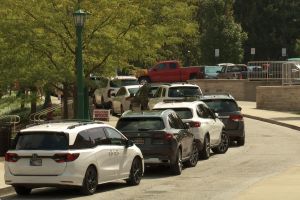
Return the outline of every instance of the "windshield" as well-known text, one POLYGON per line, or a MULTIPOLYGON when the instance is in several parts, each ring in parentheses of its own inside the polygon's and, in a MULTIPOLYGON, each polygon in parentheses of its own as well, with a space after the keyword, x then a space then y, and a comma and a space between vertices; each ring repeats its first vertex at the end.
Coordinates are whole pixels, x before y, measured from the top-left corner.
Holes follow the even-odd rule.
POLYGON ((165 128, 163 121, 161 118, 145 117, 141 118, 121 118, 118 122, 116 128, 120 131, 126 131, 131 132, 144 130, 148 131, 149 130, 161 130, 165 128))
POLYGON ((168 96, 171 97, 186 97, 197 96, 201 95, 201 93, 198 87, 171 87, 170 89, 169 87, 168 96))
POLYGON ((204 101, 213 111, 218 113, 227 112, 234 112, 239 111, 239 109, 235 101, 228 99, 210 99, 208 100, 201 100, 204 101))
POLYGON ((68 149, 68 141, 67 137, 64 133, 52 132, 35 132, 29 133, 31 132, 27 132, 25 133, 19 133, 16 139, 17 140, 15 149, 18 150, 64 150, 68 149))
POLYGON ((131 85, 137 85, 139 84, 137 80, 135 79, 116 79, 111 81, 110 82, 110 87, 119 87, 131 85))

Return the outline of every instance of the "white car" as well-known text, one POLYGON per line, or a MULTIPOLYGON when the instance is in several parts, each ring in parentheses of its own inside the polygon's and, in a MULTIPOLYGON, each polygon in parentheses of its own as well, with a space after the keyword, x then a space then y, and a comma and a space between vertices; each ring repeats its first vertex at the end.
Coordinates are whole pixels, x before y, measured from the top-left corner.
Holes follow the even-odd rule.
POLYGON ((144 165, 143 156, 139 148, 136 146, 121 133, 117 130, 109 125, 95 122, 56 122, 37 125, 24 129, 17 135, 15 142, 15 148, 7 152, 5 156, 5 183, 14 187, 17 195, 28 195, 33 188, 42 187, 59 187, 63 186, 80 187, 83 194, 89 195, 95 192, 98 184, 120 179, 124 179, 129 185, 138 185, 142 177, 144 170, 144 165))
POLYGON ((154 105, 167 99, 169 100, 186 98, 189 97, 198 97, 202 95, 202 91, 201 91, 200 87, 194 84, 180 83, 174 83, 170 84, 164 83, 158 88, 154 96, 154 98, 149 99, 148 106, 149 109, 151 110, 154 106, 154 105))
POLYGON ((109 79, 101 77, 99 77, 95 80, 96 82, 97 87, 94 92, 93 97, 93 101, 96 107, 100 107, 111 108, 113 98, 121 87, 124 86, 133 85, 137 85, 139 84, 137 78, 133 76, 116 76, 115 78, 109 79))
POLYGON ((124 86, 119 89, 112 101, 112 113, 115 114, 121 114, 125 111, 129 110, 130 108, 131 103, 131 99, 136 93, 142 85, 133 85, 129 86, 124 86))
POLYGON ((228 150, 229 144, 229 139, 228 135, 224 130, 224 125, 220 119, 211 111, 204 102, 200 101, 194 101, 192 102, 172 102, 166 103, 162 102, 155 105, 153 109, 157 110, 160 109, 172 109, 179 115, 183 122, 188 122, 190 125, 190 131, 194 134, 197 144, 200 158, 204 159, 208 159, 210 156, 210 149, 216 153, 224 153, 228 150))

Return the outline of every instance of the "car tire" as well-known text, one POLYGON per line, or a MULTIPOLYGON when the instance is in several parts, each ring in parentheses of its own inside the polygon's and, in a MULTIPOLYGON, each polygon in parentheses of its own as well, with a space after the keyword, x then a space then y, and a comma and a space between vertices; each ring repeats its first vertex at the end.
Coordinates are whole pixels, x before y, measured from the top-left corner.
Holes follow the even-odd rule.
POLYGON ((186 163, 186 166, 190 167, 194 167, 196 166, 198 161, 199 155, 198 149, 196 143, 193 143, 193 148, 192 153, 189 159, 186 163))
POLYGON ((98 177, 97 172, 94 166, 89 166, 87 170, 86 171, 84 179, 82 185, 81 189, 81 193, 85 195, 91 195, 95 193, 97 188, 98 182, 98 177))
POLYGON ((135 157, 132 163, 130 172, 129 179, 126 180, 126 182, 127 184, 132 186, 139 185, 140 182, 143 175, 143 170, 142 163, 141 159, 136 157, 136 159, 135 157))
POLYGON ((228 134, 226 132, 222 131, 221 135, 221 139, 220 144, 216 147, 212 148, 212 150, 213 152, 218 154, 222 154, 226 153, 229 147, 229 143, 230 143, 228 134))
POLYGON ((177 152, 175 161, 172 165, 171 163, 171 171, 173 175, 180 175, 182 171, 183 164, 182 163, 182 156, 181 149, 178 149, 177 152))
POLYGON ((22 186, 14 186, 15 191, 17 194, 18 195, 23 195, 21 196, 29 195, 31 192, 32 188, 30 188, 22 186))
POLYGON ((207 134, 204 139, 203 147, 201 151, 200 152, 199 157, 202 159, 209 159, 210 155, 210 140, 207 134))
POLYGON ((240 146, 244 146, 245 142, 245 136, 238 138, 237 141, 237 145, 240 146))

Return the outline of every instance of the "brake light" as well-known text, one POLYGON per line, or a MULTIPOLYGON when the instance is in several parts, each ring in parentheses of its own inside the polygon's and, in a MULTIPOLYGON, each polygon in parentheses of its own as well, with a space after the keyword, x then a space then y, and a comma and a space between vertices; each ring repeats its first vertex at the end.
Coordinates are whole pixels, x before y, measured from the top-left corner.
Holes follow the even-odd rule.
POLYGON ((189 122, 191 128, 200 127, 201 125, 201 123, 196 121, 191 121, 193 122, 189 122))
POLYGON ((6 153, 5 156, 5 161, 8 162, 16 162, 20 159, 19 158, 18 154, 14 153, 6 153))
POLYGON ((169 141, 173 138, 173 134, 169 133, 165 133, 164 136, 164 140, 169 141))
POLYGON ((241 121, 243 121, 243 116, 241 115, 230 115, 229 119, 236 122, 241 121))
POLYGON ((74 161, 75 160, 79 157, 80 154, 78 153, 63 153, 59 154, 56 154, 53 156, 53 160, 57 162, 57 163, 70 162, 74 161))

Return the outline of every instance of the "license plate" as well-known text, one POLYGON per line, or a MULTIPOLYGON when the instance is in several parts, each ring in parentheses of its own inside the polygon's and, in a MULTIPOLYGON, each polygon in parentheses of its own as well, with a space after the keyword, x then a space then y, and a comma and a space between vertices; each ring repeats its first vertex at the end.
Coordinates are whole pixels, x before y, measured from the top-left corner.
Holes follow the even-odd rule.
POLYGON ((144 144, 144 139, 140 138, 136 138, 135 140, 134 138, 134 143, 137 144, 144 144))
POLYGON ((33 158, 35 159, 31 158, 30 161, 30 166, 42 166, 42 159, 40 158, 33 158))

